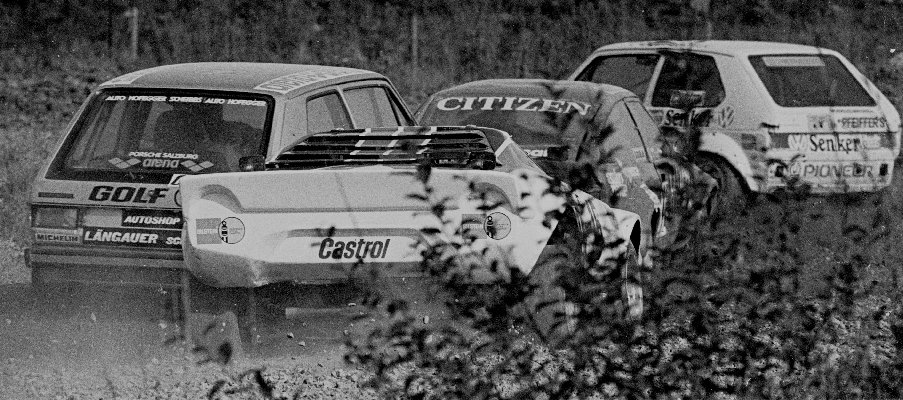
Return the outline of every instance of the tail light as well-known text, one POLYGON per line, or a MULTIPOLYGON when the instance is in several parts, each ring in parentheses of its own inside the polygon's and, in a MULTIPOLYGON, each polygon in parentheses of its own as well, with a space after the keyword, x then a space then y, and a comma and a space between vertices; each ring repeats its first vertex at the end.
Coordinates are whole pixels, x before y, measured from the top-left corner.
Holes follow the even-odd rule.
POLYGON ((78 209, 75 208, 38 206, 32 207, 32 227, 49 228, 76 229, 78 224, 78 209))

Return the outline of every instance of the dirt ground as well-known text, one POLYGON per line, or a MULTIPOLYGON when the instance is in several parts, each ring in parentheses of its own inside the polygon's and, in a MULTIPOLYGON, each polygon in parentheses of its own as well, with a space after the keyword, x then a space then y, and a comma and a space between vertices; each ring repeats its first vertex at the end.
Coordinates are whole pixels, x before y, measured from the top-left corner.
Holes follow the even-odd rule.
POLYGON ((363 373, 346 366, 343 361, 345 332, 354 329, 350 319, 360 308, 336 309, 294 313, 291 318, 261 329, 261 345, 226 368, 216 363, 200 363, 206 355, 193 353, 188 345, 180 342, 166 344, 180 329, 167 318, 166 307, 167 295, 153 290, 61 290, 51 302, 37 298, 27 283, 0 285, 0 397, 4 399, 62 398, 66 399, 135 398, 204 398, 218 380, 230 382, 227 388, 238 389, 243 382, 253 388, 249 379, 236 379, 242 372, 255 368, 265 368, 264 377, 277 388, 277 394, 291 398, 297 393, 302 398, 366 398, 374 395, 358 385, 364 380, 363 373))

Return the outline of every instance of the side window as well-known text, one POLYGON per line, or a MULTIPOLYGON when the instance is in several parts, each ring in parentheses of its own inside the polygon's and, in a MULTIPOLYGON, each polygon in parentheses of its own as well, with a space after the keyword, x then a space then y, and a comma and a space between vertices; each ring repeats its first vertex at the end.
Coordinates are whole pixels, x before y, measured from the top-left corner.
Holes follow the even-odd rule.
POLYGON ((609 84, 625 88, 643 99, 660 56, 656 54, 641 54, 639 55, 623 55, 603 57, 598 57, 578 76, 577 80, 609 84))
POLYGON ((642 141, 646 146, 647 157, 650 161, 659 154, 649 154, 649 152, 655 152, 655 149, 651 147, 656 139, 658 141, 660 132, 658 125, 653 119, 645 108, 638 101, 627 101, 626 105, 637 127, 642 141))
POLYGON ((327 131, 338 128, 351 128, 351 122, 342 102, 337 93, 330 93, 325 95, 308 100, 306 107, 307 115, 307 125, 308 133, 314 133, 327 131))
POLYGON ((285 111, 283 121, 283 127, 282 142, 284 146, 288 142, 293 141, 298 139, 304 135, 306 127, 303 125, 302 118, 306 105, 303 97, 298 96, 287 101, 285 107, 285 111))
POLYGON ((654 91, 651 105, 655 107, 669 107, 672 90, 689 90, 706 92, 701 107, 715 107, 724 99, 724 87, 715 61, 713 57, 687 53, 668 53, 654 91))
POLYGON ((396 116, 391 99, 385 88, 377 86, 371 86, 344 90, 344 96, 354 120, 357 128, 388 127, 395 127, 399 126, 399 121, 396 116))

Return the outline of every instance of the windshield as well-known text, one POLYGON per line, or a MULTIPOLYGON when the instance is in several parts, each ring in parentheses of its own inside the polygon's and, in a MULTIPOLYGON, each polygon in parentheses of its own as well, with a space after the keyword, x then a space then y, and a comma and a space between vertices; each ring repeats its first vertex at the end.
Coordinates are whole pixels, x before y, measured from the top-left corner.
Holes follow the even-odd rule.
POLYGON ((571 142, 580 143, 595 111, 590 104, 578 101, 512 97, 448 97, 440 99, 434 99, 422 109, 421 125, 449 125, 464 126, 469 125, 493 128, 508 132, 521 147, 528 148, 535 146, 563 146, 571 142))
POLYGON ((865 106, 874 106, 875 102, 845 66, 836 57, 828 55, 769 55, 750 57, 750 62, 771 96, 776 103, 783 107, 865 106))
POLYGON ((240 157, 264 154, 272 103, 267 96, 185 91, 104 91, 92 100, 55 161, 52 173, 73 179, 109 180, 121 176, 124 180, 161 181, 173 174, 191 174, 238 171, 240 157))

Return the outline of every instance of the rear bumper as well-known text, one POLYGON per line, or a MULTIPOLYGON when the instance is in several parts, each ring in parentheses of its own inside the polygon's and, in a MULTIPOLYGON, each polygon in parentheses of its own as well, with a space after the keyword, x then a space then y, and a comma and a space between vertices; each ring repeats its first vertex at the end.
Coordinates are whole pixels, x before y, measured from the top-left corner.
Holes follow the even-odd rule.
POLYGON ((192 275, 207 285, 215 287, 257 287, 280 282, 290 282, 300 284, 324 284, 343 283, 355 280, 373 281, 377 279, 415 278, 425 276, 419 262, 405 262, 323 263, 291 263, 269 262, 244 256, 218 254, 185 247, 186 265, 192 275))
POLYGON ((27 264, 32 269, 33 279, 39 281, 34 283, 79 283, 97 285, 115 285, 165 287, 176 287, 182 285, 182 274, 185 270, 181 252, 177 250, 138 250, 119 248, 92 248, 68 246, 38 245, 27 250, 27 264))
POLYGON ((789 180, 794 178, 798 179, 800 184, 809 185, 812 193, 824 194, 858 192, 873 192, 878 191, 890 185, 893 176, 895 160, 888 154, 875 154, 870 157, 857 156, 841 157, 821 157, 817 158, 812 156, 794 158, 782 153, 774 152, 768 156, 773 161, 768 165, 764 190, 769 191, 786 187, 789 180))

